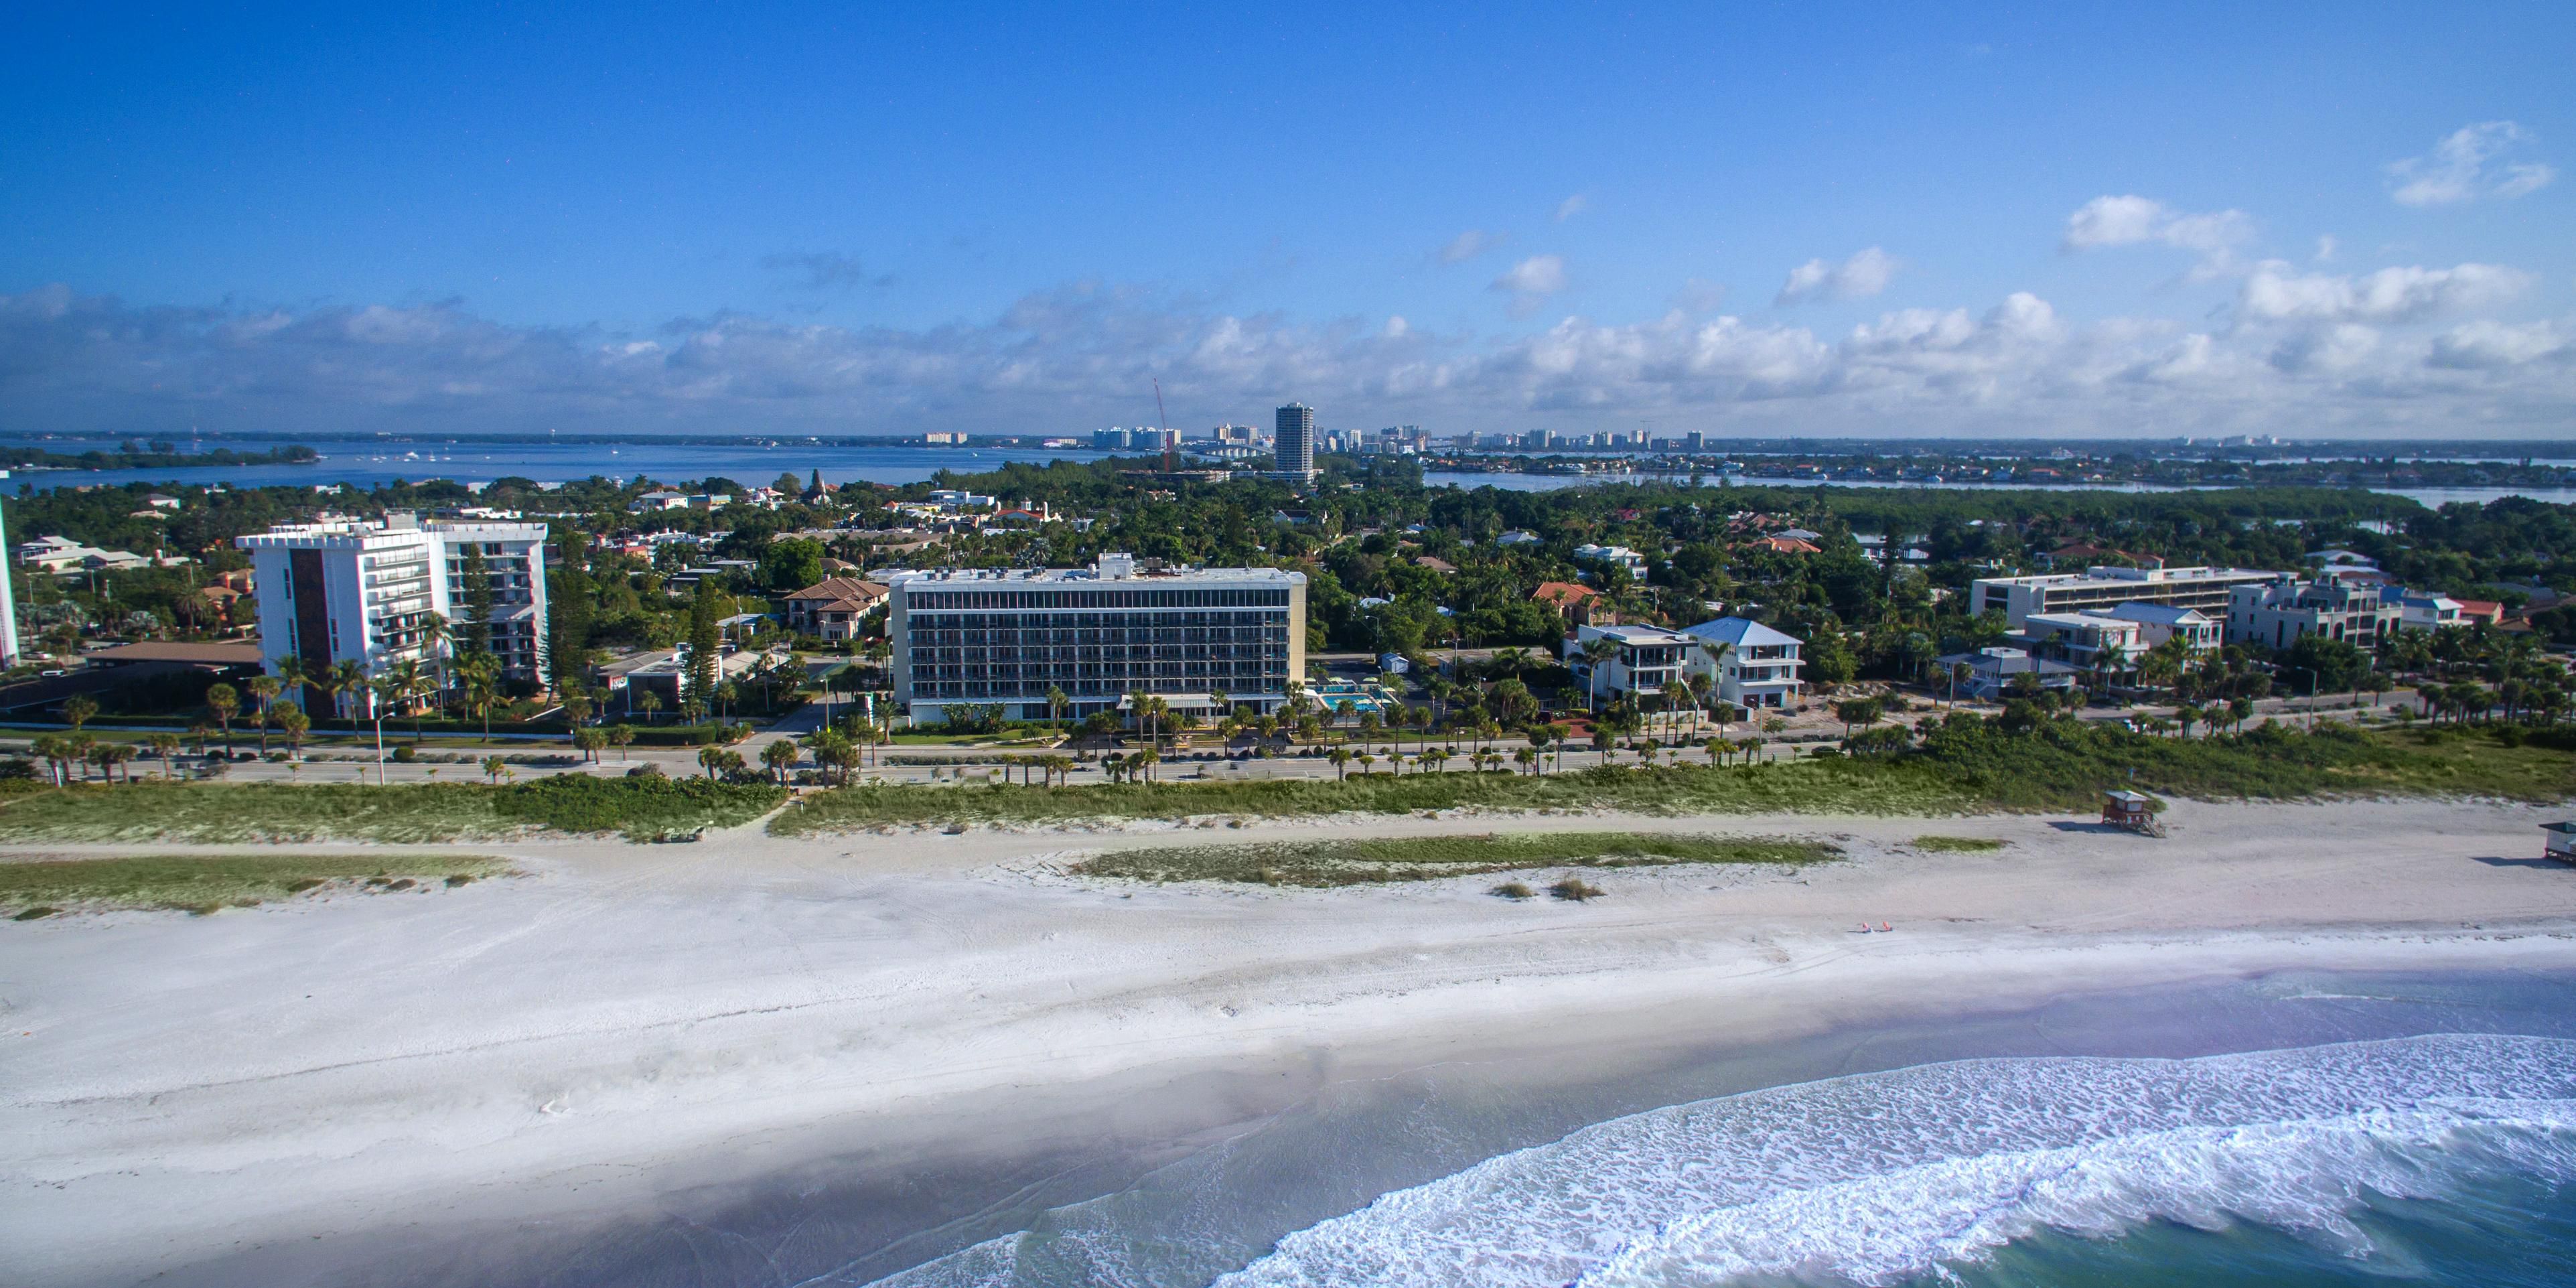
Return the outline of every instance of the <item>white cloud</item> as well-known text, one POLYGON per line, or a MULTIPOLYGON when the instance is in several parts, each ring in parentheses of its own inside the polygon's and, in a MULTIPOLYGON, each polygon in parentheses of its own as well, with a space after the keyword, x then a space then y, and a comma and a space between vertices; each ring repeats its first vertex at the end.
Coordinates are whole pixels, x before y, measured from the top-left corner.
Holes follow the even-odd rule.
POLYGON ((1480 229, 1470 229, 1461 233, 1434 253, 1436 260, 1443 265, 1460 263, 1477 257, 1499 243, 1500 236, 1480 229))
POLYGON ((2431 366, 2454 369, 2487 370, 2510 367, 2543 359, 2567 360, 2576 357, 2576 345, 2555 323, 2545 320, 2518 325, 2479 319, 2456 326, 2433 340, 2426 360, 2431 366))
POLYGON ((1791 270, 1774 302, 1776 306, 1787 306, 1817 299, 1844 300, 1874 296, 1885 290, 1901 263, 1876 246, 1861 250, 1837 265, 1816 258, 1791 270))
POLYGON ((2313 257, 2314 261, 2320 263, 2332 262, 2336 257, 2339 243, 2336 237, 2330 234, 2318 236, 2313 257))
POLYGON ((2371 327, 2355 323, 2342 323, 2301 332, 2284 340, 2272 350, 2268 360, 2276 367, 2289 372, 2339 372, 2352 370, 2367 360, 2378 346, 2381 334, 2371 327))
POLYGON ((1159 375, 1175 406, 1240 420, 1290 394, 1359 421, 1375 416, 1455 430, 1545 410, 1558 425, 1612 426, 1673 414, 1745 434, 1919 433, 2065 435, 2269 432, 2419 437, 2562 432, 2576 386, 2570 322, 2503 323, 2472 313, 2439 334, 2404 338, 2390 328, 2478 294, 2458 270, 2401 270, 2401 277, 2304 278, 2282 265, 2263 266, 2284 296, 2277 323, 2190 334, 2153 317, 2073 323, 2036 296, 2016 293, 1987 308, 1895 309, 1833 337, 1806 327, 1673 310, 1641 320, 1564 319, 1532 336, 1442 334, 1380 314, 1310 326, 1269 314, 1229 315, 1159 290, 1085 281, 1029 294, 995 317, 919 329, 817 325, 739 313, 678 319, 643 331, 499 324, 456 303, 333 308, 137 307, 55 286, 0 299, 0 430, 157 432, 297 426, 329 431, 915 432, 932 427, 1020 433, 1124 416, 1148 377, 1159 375))
POLYGON ((2414 321, 2500 303, 2521 293, 2531 283, 2529 275, 2510 268, 2471 262, 2450 268, 2392 267, 2364 275, 2303 274, 2283 261, 2267 261, 2255 267, 2241 289, 2237 316, 2246 321, 2323 323, 2358 322, 2392 323, 2414 321))
POLYGON ((2439 141, 2429 155, 2392 162, 2386 168, 2393 200, 2411 206, 2450 204, 2486 198, 2509 199, 2523 196, 2549 184, 2556 176, 2552 166, 2538 162, 2503 162, 2500 158, 2530 142, 2529 134, 2512 121, 2492 121, 2465 126, 2439 141))
POLYGON ((2133 195, 2097 197, 2070 215, 2060 245, 2064 251, 2153 243, 2191 250, 2206 255, 2222 254, 2250 239, 2254 232, 2251 218, 2237 209, 2199 215, 2177 211, 2154 199, 2133 195))
POLYGON ((1565 290, 1568 283, 1564 259, 1552 254, 1529 257, 1519 262, 1492 283, 1490 289, 1512 295, 1514 315, 1524 316, 1533 311, 1549 297, 1565 290))
POLYGON ((1564 199, 1556 209, 1554 217, 1556 222, 1564 222, 1588 209, 1588 198, 1582 194, 1575 194, 1564 199))

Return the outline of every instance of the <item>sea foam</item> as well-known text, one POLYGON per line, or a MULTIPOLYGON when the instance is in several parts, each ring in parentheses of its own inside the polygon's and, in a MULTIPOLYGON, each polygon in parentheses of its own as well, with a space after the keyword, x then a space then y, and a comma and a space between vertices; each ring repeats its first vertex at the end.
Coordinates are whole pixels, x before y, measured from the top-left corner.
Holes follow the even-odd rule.
MULTIPOLYGON (((2241 1219, 2291 1231, 2353 1256, 2371 1251, 2348 1214, 2365 1193, 2437 1198, 2499 1171, 2576 1180, 2576 1041, 2522 1037, 2443 1035, 2198 1059, 2012 1058, 1967 1060, 1786 1086, 1673 1106, 1593 1125, 1554 1142, 1505 1154, 1282 1237, 1270 1253, 1214 1280, 1222 1288, 1319 1288, 1367 1285, 1640 1288, 1760 1279, 1879 1285, 1964 1262, 2041 1228, 2108 1237, 2155 1219, 2211 1228, 2241 1219)), ((1178 1283, 1151 1246, 1191 1237, 1181 1230, 1123 1230, 1065 1209, 1054 1228, 991 1241, 885 1281, 891 1286, 1178 1283)))

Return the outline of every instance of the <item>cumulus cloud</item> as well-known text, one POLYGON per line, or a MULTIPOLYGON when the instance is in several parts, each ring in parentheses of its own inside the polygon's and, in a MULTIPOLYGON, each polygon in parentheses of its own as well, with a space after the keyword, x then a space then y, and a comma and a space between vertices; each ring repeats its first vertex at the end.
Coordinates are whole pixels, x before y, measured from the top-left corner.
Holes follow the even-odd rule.
POLYGON ((786 275, 790 286, 813 291, 847 291, 865 287, 880 287, 892 284, 891 274, 870 274, 858 258, 838 252, 817 251, 813 252, 784 252, 764 256, 760 262, 762 268, 786 275))
POLYGON ((1901 263, 1875 245, 1858 252, 1838 264, 1815 258, 1791 270, 1773 304, 1782 307, 1814 300, 1844 300, 1874 296, 1885 290, 1901 263))
POLYGON ((1563 291, 1568 283, 1564 259, 1553 254, 1530 257, 1519 262, 1492 283, 1490 289, 1513 296, 1513 310, 1516 315, 1525 315, 1540 306, 1547 298, 1563 291))
POLYGON ((2191 276, 2202 279, 2232 271, 2236 249, 2254 237, 2253 220, 2243 212, 2233 209, 2211 213, 2189 213, 2173 209, 2160 201, 2138 195, 2105 195, 2089 201, 2070 215, 2059 244, 2063 254, 2108 247, 2160 245, 2191 251, 2201 257, 2191 276))
POLYGON ((2266 261, 2253 269, 2240 290, 2238 318, 2257 323, 2410 322, 2487 306, 2513 298, 2529 286, 2530 275, 2511 268, 2470 262, 2450 268, 2392 267, 2364 275, 2303 274, 2283 261, 2266 261))
POLYGON ((2494 370, 2547 359, 2564 362, 2576 358, 2576 344, 2556 323, 2546 320, 2517 325, 2481 319, 2461 324, 2433 339, 2426 362, 2435 367, 2464 370, 2494 370))
POLYGON ((2428 155, 2392 162, 2385 168, 2393 200, 2411 206, 2451 204, 2481 199, 2509 199, 2524 196, 2545 186, 2555 178, 2553 167, 2537 161, 2505 161, 2506 154, 2525 148, 2531 136, 2513 121, 2492 121, 2465 126, 2439 141, 2428 155))
POLYGON ((1461 233, 1434 253, 1434 258, 1443 265, 1461 263, 1479 256, 1500 242, 1499 236, 1480 229, 1470 229, 1461 233))
POLYGON ((1287 393, 1346 414, 1461 428, 1547 411, 1560 424, 1623 425, 1666 414, 1745 433, 1897 432, 2060 435, 2278 431, 2421 436, 2561 428, 2576 387, 2568 324, 2454 319, 2440 335, 2410 338, 2366 313, 2428 317, 2404 290, 2350 277, 2273 325, 2187 335, 2155 318, 2070 322, 2038 296, 2017 292, 1990 306, 1891 310, 1841 333, 1675 309, 1638 321, 1565 318, 1536 334, 1500 338, 1440 333, 1381 314, 1310 326, 1267 314, 1229 314, 1161 290, 1085 281, 1031 293, 993 317, 919 329, 804 324, 740 312, 681 318, 642 331, 510 325, 479 316, 461 302, 316 308, 136 306, 55 286, 0 299, 0 429, 115 432, 294 427, 316 432, 462 430, 912 433, 927 428, 1048 433, 1125 414, 1150 375, 1189 404, 1248 415, 1287 393))
POLYGON ((1556 209, 1554 217, 1556 222, 1564 222, 1588 209, 1588 198, 1582 194, 1575 194, 1564 199, 1556 209))

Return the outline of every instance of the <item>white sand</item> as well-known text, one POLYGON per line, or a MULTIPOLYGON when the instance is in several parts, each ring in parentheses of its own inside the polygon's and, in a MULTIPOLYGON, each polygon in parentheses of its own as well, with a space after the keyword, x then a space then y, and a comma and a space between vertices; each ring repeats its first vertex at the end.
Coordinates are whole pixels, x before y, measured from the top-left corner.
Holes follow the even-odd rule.
POLYGON ((1664 1040, 1791 1033, 1928 1006, 2021 1004, 2061 993, 2279 968, 2576 967, 2576 870, 2538 865, 2540 811, 2502 805, 2381 803, 2326 806, 2177 806, 2168 841, 2061 828, 2044 819, 1375 820, 1369 833, 1607 827, 1838 837, 1853 860, 1808 870, 1676 868, 1591 874, 1610 896, 1588 904, 1492 898, 1488 878, 1330 892, 1115 886, 1057 876, 1050 862, 1084 846, 1353 835, 1350 822, 1115 838, 1050 833, 868 836, 788 843, 742 833, 695 846, 504 846, 532 875, 447 891, 309 899, 202 918, 140 912, 0 925, 0 1234, 14 1282, 141 1278, 263 1243, 417 1222, 591 1212, 709 1177, 754 1173, 859 1142, 883 1148, 1025 1133, 1085 1111, 1085 1088, 1148 1085, 1192 1069, 1279 1070, 1283 1095, 1319 1080, 1431 1060, 1556 1048, 1587 1068, 1664 1040), (1902 843, 1921 832, 2009 838, 1998 854, 1916 854, 1902 843), (1852 934, 1862 920, 1894 922, 1896 934, 1852 934))

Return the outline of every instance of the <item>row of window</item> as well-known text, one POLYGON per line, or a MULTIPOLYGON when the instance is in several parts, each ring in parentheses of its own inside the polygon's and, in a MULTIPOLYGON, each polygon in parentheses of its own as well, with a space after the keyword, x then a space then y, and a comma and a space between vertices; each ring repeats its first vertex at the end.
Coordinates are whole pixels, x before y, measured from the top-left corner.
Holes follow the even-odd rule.
POLYGON ((1174 628, 1163 630, 1118 630, 1087 632, 1059 631, 946 631, 913 633, 908 643, 915 647, 1005 647, 1022 646, 1093 647, 1152 644, 1176 645, 1260 644, 1285 645, 1286 633, 1256 629, 1192 629, 1174 628))
POLYGON ((1033 629, 1082 630, 1214 626, 1286 628, 1289 615, 1279 611, 1092 613, 909 613, 904 624, 908 631, 968 629, 1033 629))
POLYGON ((897 587, 910 611, 985 609, 1046 610, 1073 608, 1200 608, 1289 606, 1291 592, 1287 589, 1234 589, 1202 588, 919 590, 897 587))
POLYGON ((1225 661, 1268 660, 1285 664, 1286 648, 1278 645, 1207 645, 1203 646, 1149 646, 1072 649, 996 649, 920 648, 909 651, 909 661, 915 665, 950 663, 1027 663, 1128 662, 1152 660, 1186 660, 1200 658, 1225 661))
POLYGON ((1148 679, 1186 680, 1201 684, 1252 683, 1267 679, 1273 683, 1284 683, 1287 673, 1284 666, 1215 667, 1177 663, 1084 665, 1077 668, 986 666, 932 666, 917 668, 913 671, 914 690, 945 681, 983 679, 1014 681, 1042 688, 1049 684, 1068 686, 1090 681, 1110 683, 1148 679))
MULTIPOLYGON (((1025 701, 1043 701, 1045 689, 1022 683, 979 681, 948 681, 916 685, 911 698, 916 701, 1011 699, 1025 701)), ((1132 690, 1135 685, 1109 681, 1084 681, 1076 683, 1059 683, 1069 696, 1081 698, 1114 699, 1132 690)), ((1162 684, 1151 687, 1164 692, 1202 691, 1226 685, 1196 682, 1181 684, 1162 684)), ((1257 690, 1247 683, 1232 687, 1233 692, 1280 691, 1285 677, 1273 677, 1257 690)))

